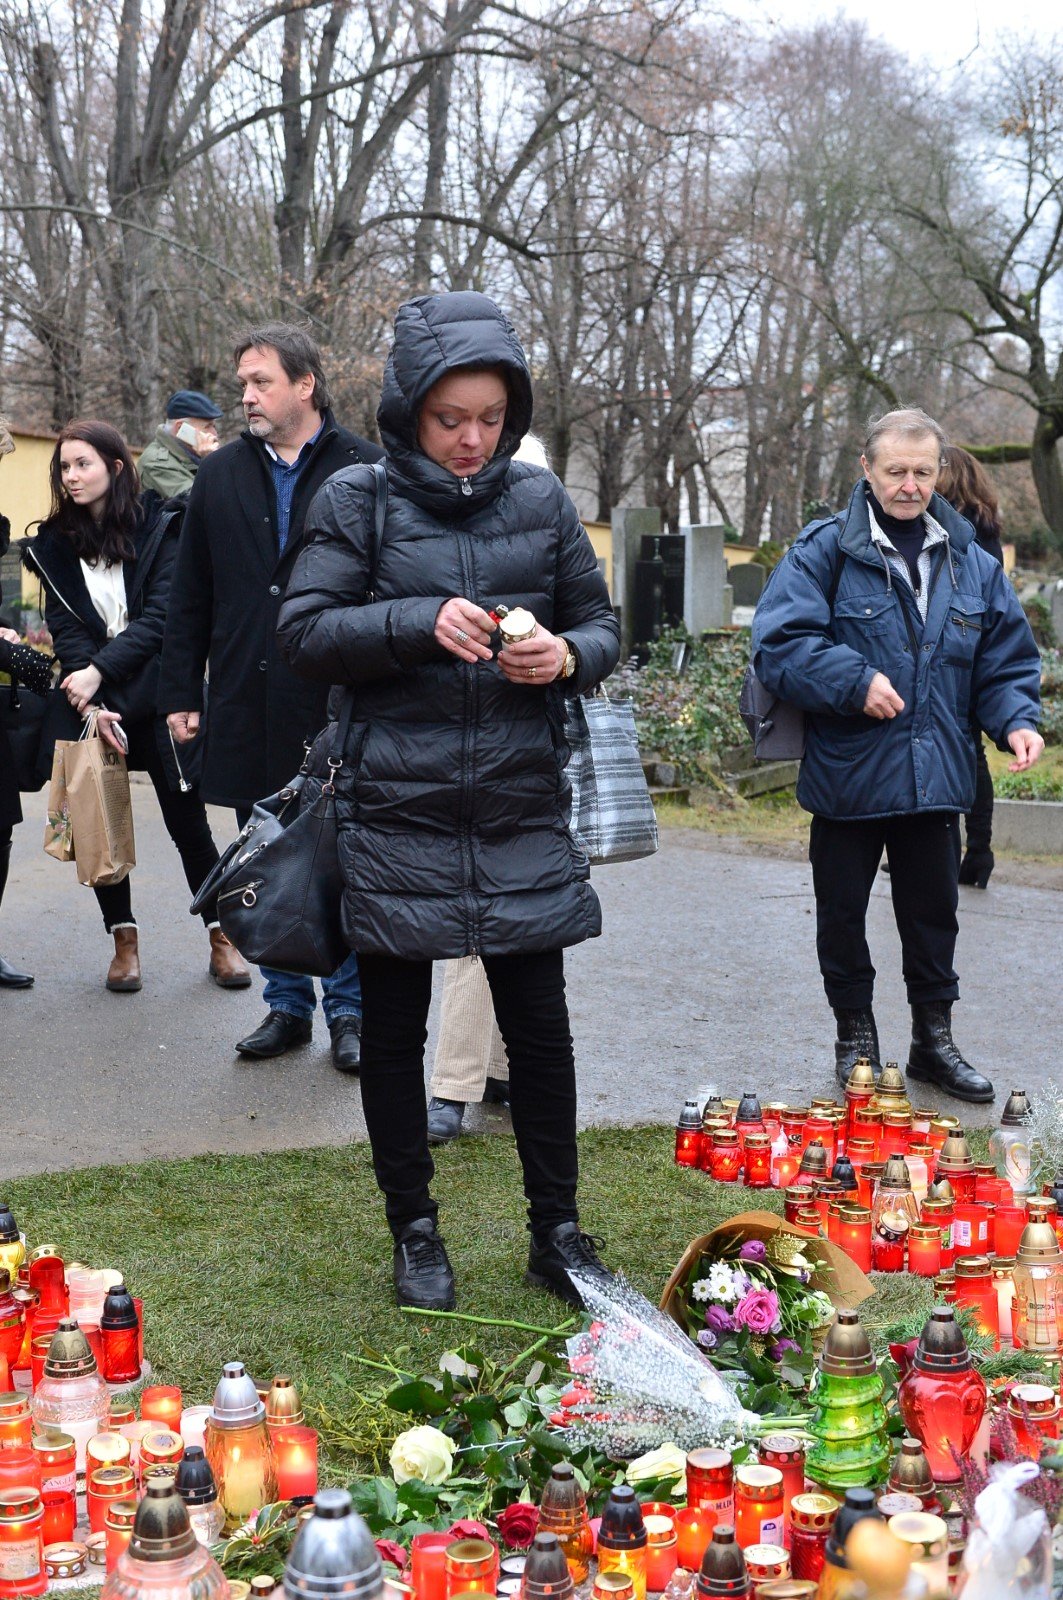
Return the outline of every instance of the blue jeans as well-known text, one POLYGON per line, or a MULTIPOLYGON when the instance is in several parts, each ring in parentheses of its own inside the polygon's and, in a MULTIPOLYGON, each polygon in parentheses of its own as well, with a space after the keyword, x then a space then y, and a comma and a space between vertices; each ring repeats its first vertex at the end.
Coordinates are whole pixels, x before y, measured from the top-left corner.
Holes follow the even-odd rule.
MULTIPOLYGON (((311 1019, 317 1003, 313 978, 261 966, 260 973, 265 981, 264 996, 268 1009, 305 1019, 311 1019)), ((323 1012, 327 1025, 344 1016, 360 1017, 362 1012, 361 986, 356 954, 352 951, 334 974, 321 980, 323 1012)), ((250 816, 250 808, 236 808, 237 826, 243 829, 250 816)))

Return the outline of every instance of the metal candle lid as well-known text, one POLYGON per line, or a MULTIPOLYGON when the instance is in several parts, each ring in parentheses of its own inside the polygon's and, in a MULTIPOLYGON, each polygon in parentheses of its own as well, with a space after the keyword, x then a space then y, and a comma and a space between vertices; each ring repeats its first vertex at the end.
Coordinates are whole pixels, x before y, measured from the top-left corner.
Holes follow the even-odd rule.
POLYGON ((214 1395, 210 1420, 223 1427, 236 1427, 260 1421, 265 1417, 265 1405, 260 1397, 253 1381, 247 1374, 242 1362, 224 1363, 222 1377, 218 1384, 214 1395))
POLYGON ((938 1172, 947 1174, 952 1171, 958 1174, 974 1172, 974 1161, 962 1126, 957 1126, 950 1131, 938 1156, 938 1172))
POLYGON ((133 1298, 122 1279, 108 1289, 104 1300, 100 1323, 101 1328, 112 1330, 134 1328, 138 1326, 137 1313, 133 1298))
POLYGON ((1018 1264, 1036 1264, 1059 1259, 1061 1252, 1054 1226, 1048 1219, 1044 1208, 1031 1203, 1029 1210, 1031 1219, 1026 1225, 1021 1236, 1016 1258, 1018 1264))
POLYGON ((274 1377, 265 1402, 267 1422, 274 1425, 292 1425, 301 1424, 305 1419, 298 1390, 289 1376, 279 1375, 274 1377))
POLYGON ((799 1169, 799 1174, 826 1175, 826 1149, 818 1139, 810 1142, 804 1152, 799 1169))
POLYGON ((315 1497, 313 1514, 307 1518, 294 1540, 284 1573, 283 1584, 288 1600, 330 1600, 334 1597, 380 1597, 383 1591, 383 1567, 371 1533, 362 1518, 352 1510, 350 1495, 342 1488, 321 1489, 315 1497))
POLYGON ((880 1183, 880 1190, 888 1189, 900 1192, 910 1192, 912 1187, 910 1173, 906 1162, 903 1156, 899 1154, 892 1154, 887 1159, 880 1183))
POLYGON ((748 1575, 742 1548, 737 1544, 734 1526, 717 1523, 705 1552, 697 1582, 697 1591, 703 1595, 745 1595, 748 1591, 748 1575))
POLYGON ((805 1532, 826 1532, 831 1526, 840 1506, 840 1502, 834 1496, 819 1492, 809 1492, 796 1495, 790 1501, 790 1516, 793 1528, 805 1532))
POLYGON ((846 1093, 854 1095, 860 1095, 873 1093, 875 1088, 874 1072, 870 1060, 864 1056, 856 1060, 849 1076, 846 1086, 846 1093))
POLYGON ((186 1448, 182 1459, 177 1467, 175 1486, 185 1505, 194 1506, 213 1503, 217 1498, 217 1490, 212 1470, 202 1447, 197 1445, 191 1445, 186 1448))
POLYGON ((831 1175, 834 1182, 840 1185, 843 1191, 847 1193, 856 1190, 858 1186, 854 1168, 848 1155, 843 1154, 836 1159, 831 1175))
POLYGON ((928 1461, 920 1441, 912 1437, 904 1437, 901 1442, 900 1450, 892 1462, 889 1475, 889 1487, 895 1491, 911 1493, 923 1499, 934 1494, 935 1488, 928 1461))
POLYGON ((519 606, 511 609, 500 605, 494 609, 499 617, 499 628, 503 641, 507 644, 526 640, 534 636, 538 626, 534 615, 527 609, 519 606))
POLYGON ((20 1238, 18 1226, 10 1209, 5 1202, 0 1202, 0 1243, 16 1242, 20 1238))
POLYGON ((925 1325, 919 1339, 913 1365, 920 1370, 930 1372, 956 1372, 972 1368, 972 1358, 961 1328, 957 1322, 953 1307, 935 1307, 925 1325))
POLYGON ((695 1131, 700 1129, 702 1125, 702 1118, 698 1111, 697 1102, 689 1098, 684 1105, 677 1123, 677 1129, 687 1131, 695 1131))
POLYGON ((547 1530, 536 1533, 530 1546, 522 1580, 522 1595, 537 1600, 546 1600, 547 1596, 565 1597, 573 1594, 573 1583, 566 1558, 556 1533, 547 1530))
POLYGON ((740 1101, 736 1116, 736 1123, 763 1123, 762 1109, 758 1096, 750 1091, 746 1091, 740 1101))
POLYGON ((131 1540, 128 1548, 130 1556, 151 1563, 172 1561, 193 1553, 197 1548, 197 1538, 192 1529, 184 1503, 175 1490, 172 1481, 162 1483, 150 1482, 138 1507, 131 1540))
POLYGON ((1025 1126, 1031 1122, 1033 1111, 1025 1090, 1013 1089, 1010 1094, 1005 1106, 1001 1119, 1001 1126, 1025 1126))
POLYGON ((928 1186, 926 1199, 932 1202, 940 1202, 952 1205, 955 1200, 955 1192, 952 1186, 946 1178, 938 1178, 928 1186))
POLYGON ((98 1371, 96 1359, 86 1337, 75 1320, 63 1318, 52 1338, 44 1364, 44 1374, 49 1377, 62 1378, 81 1376, 98 1371))
POLYGON ((851 1377, 871 1375, 876 1372, 876 1361, 867 1335, 855 1310, 839 1309, 827 1334, 817 1363, 820 1371, 828 1376, 851 1377))

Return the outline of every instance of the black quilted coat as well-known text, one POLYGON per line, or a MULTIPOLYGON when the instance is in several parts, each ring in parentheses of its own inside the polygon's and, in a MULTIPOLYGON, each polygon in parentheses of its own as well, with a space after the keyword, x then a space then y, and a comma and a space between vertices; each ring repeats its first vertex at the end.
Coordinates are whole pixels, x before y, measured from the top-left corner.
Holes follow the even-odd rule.
POLYGON ((511 460, 532 416, 528 366, 513 330, 493 302, 478 293, 457 293, 416 299, 399 310, 377 418, 387 454, 389 493, 385 528, 375 573, 369 573, 374 489, 370 470, 351 467, 328 480, 307 512, 308 543, 293 572, 278 624, 281 646, 296 671, 332 684, 356 686, 347 765, 337 784, 346 935, 354 949, 417 959, 541 951, 571 945, 600 933, 601 915, 586 859, 569 834, 562 695, 592 688, 613 669, 619 654, 618 628, 590 542, 561 483, 551 472, 511 460), (494 662, 467 665, 436 644, 433 629, 440 606, 457 595, 490 609, 500 602, 527 607, 546 628, 569 639, 579 662, 574 678, 545 687, 508 684, 494 662), (503 368, 511 396, 497 455, 473 478, 461 480, 423 455, 416 443, 417 416, 429 388, 449 371, 473 364, 503 368))

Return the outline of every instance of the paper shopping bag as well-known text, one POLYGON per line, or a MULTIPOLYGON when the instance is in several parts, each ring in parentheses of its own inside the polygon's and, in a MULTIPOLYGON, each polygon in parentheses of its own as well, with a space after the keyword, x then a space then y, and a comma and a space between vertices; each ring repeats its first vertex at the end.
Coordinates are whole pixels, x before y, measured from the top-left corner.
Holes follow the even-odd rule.
POLYGON ((72 834, 65 775, 65 750, 74 746, 71 741, 56 741, 54 748, 47 806, 44 851, 61 861, 72 861, 74 857, 72 834))
POLYGON ((90 718, 86 732, 78 742, 67 746, 64 756, 64 770, 78 881, 91 888, 121 882, 135 864, 134 832, 129 781, 125 758, 109 746, 96 733, 95 718, 90 718))

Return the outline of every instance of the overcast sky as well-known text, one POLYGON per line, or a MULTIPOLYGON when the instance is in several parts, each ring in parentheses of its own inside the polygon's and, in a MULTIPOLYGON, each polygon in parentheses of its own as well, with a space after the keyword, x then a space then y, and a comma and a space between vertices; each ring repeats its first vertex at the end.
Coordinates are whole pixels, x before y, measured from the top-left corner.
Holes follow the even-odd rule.
POLYGON ((1063 11, 1058 0, 876 0, 802 0, 745 0, 750 12, 788 27, 839 13, 866 21, 870 31, 915 57, 925 57, 937 67, 947 70, 974 51, 979 52, 970 63, 990 57, 995 39, 1002 30, 1037 34, 1044 40, 1063 28, 1063 11))

